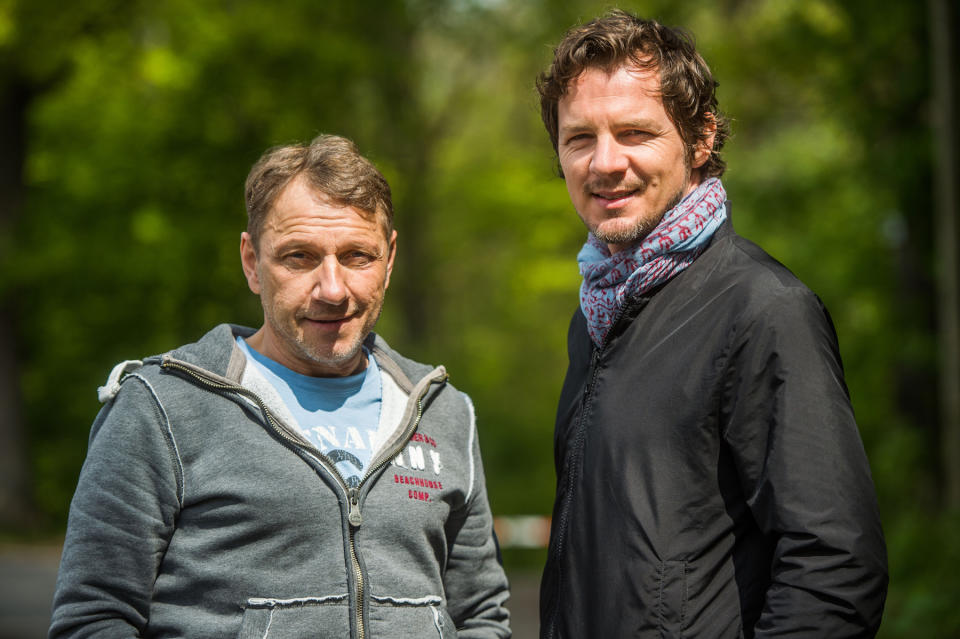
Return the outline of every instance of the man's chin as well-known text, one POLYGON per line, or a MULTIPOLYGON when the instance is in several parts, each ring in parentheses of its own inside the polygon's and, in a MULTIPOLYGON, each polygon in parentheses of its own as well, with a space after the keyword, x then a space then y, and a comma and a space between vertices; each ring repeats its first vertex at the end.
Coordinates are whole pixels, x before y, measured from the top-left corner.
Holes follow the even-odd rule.
POLYGON ((628 246, 637 243, 641 241, 656 227, 656 223, 643 222, 626 228, 619 228, 607 229, 600 227, 593 231, 598 240, 607 244, 622 247, 628 246))
POLYGON ((352 369, 360 366, 362 350, 362 342, 357 342, 352 345, 339 348, 319 347, 300 342, 300 350, 305 359, 312 363, 319 369, 329 369, 338 371, 338 374, 351 374, 353 370, 342 372, 346 369, 352 369))

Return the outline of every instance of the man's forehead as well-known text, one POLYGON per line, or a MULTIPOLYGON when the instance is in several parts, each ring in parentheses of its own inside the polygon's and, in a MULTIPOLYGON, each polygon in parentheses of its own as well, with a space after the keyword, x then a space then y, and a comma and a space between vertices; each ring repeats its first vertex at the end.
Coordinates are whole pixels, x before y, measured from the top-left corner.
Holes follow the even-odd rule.
POLYGON ((645 91, 654 95, 659 95, 661 80, 659 68, 651 63, 650 66, 641 66, 629 60, 618 64, 608 65, 593 65, 585 67, 580 73, 569 80, 565 88, 564 95, 559 99, 562 101, 575 91, 592 75, 599 74, 609 80, 621 72, 625 73, 646 85, 645 91))
POLYGON ((639 108, 641 104, 651 104, 650 99, 663 107, 659 75, 656 70, 644 69, 626 65, 621 65, 611 69, 597 66, 586 69, 575 78, 571 80, 565 93, 558 102, 558 127, 561 131, 580 128, 581 111, 595 111, 598 104, 601 110, 609 113, 622 112, 627 119, 635 119, 640 116, 640 112, 634 112, 634 107, 639 108))
POLYGON ((281 190, 265 217, 263 226, 264 230, 271 229, 278 232, 284 225, 284 219, 289 208, 308 210, 317 206, 349 213, 367 221, 379 222, 386 238, 390 236, 390 225, 385 213, 380 210, 370 211, 348 203, 340 201, 326 193, 323 189, 310 183, 308 179, 301 174, 295 177, 281 190))

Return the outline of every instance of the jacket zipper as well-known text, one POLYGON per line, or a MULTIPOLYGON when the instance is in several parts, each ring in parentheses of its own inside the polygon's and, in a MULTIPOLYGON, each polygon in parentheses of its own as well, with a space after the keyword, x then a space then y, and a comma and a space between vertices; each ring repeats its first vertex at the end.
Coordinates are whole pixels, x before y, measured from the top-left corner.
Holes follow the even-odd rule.
POLYGON ((576 476, 576 468, 581 460, 580 453, 585 437, 585 417, 589 403, 591 402, 599 371, 598 363, 601 356, 605 350, 613 330, 627 312, 631 310, 637 304, 627 304, 619 309, 603 342, 600 346, 593 349, 589 372, 589 381, 584 391, 582 404, 573 445, 569 454, 570 464, 567 471, 567 493, 559 516, 558 529, 554 551, 556 559, 557 580, 556 587, 558 597, 554 603, 554 608, 551 612, 547 629, 545 634, 547 638, 553 638, 555 634, 557 608, 562 579, 562 563, 560 559, 564 546, 565 538, 568 526, 569 511, 573 497, 574 483, 576 476))
POLYGON ((365 591, 364 578, 357 554, 355 534, 362 523, 362 518, 359 506, 358 488, 351 488, 348 495, 349 503, 348 521, 349 553, 352 568, 354 573, 357 592, 355 613, 359 639, 365 639, 365 621, 363 613, 363 603, 365 591))
MULTIPOLYGON (((359 491, 366 481, 393 459, 403 450, 422 418, 422 401, 431 383, 445 381, 446 375, 432 378, 423 386, 417 400, 417 413, 410 425, 403 432, 397 443, 387 455, 381 455, 380 459, 372 466, 367 471, 357 487, 348 490, 349 508, 348 514, 349 532, 349 552, 357 585, 357 604, 356 615, 359 639, 365 639, 365 622, 363 614, 363 605, 365 588, 363 575, 356 549, 355 535, 362 523, 362 516, 359 505, 359 491)), ((346 488, 337 471, 336 475, 346 488)))
POLYGON ((299 440, 289 435, 279 421, 274 417, 265 403, 257 394, 241 386, 212 379, 205 370, 165 357, 160 367, 178 370, 192 378, 198 383, 219 393, 235 393, 254 401, 264 415, 271 430, 290 447, 306 449, 340 484, 348 498, 348 512, 349 554, 357 586, 356 608, 355 612, 359 639, 365 639, 365 621, 363 613, 363 605, 365 589, 364 579, 356 548, 355 533, 363 523, 359 503, 359 491, 366 481, 402 451, 419 424, 423 411, 423 399, 432 383, 443 383, 447 378, 445 371, 424 378, 413 388, 421 390, 416 398, 417 410, 415 417, 404 430, 389 454, 381 455, 377 463, 367 471, 357 487, 349 488, 339 472, 320 451, 308 443, 299 440))
POLYGON ((567 493, 559 517, 558 530, 554 552, 557 574, 557 581, 556 585, 557 597, 554 602, 554 608, 549 618, 549 625, 545 636, 551 638, 555 636, 556 615, 562 579, 562 567, 561 556, 563 551, 575 478, 575 468, 579 460, 579 451, 585 436, 584 432, 585 428, 584 422, 587 405, 591 399, 598 372, 598 364, 602 348, 596 348, 592 354, 590 368, 590 380, 585 390, 581 412, 577 425, 577 429, 570 455, 570 463, 567 470, 567 493))

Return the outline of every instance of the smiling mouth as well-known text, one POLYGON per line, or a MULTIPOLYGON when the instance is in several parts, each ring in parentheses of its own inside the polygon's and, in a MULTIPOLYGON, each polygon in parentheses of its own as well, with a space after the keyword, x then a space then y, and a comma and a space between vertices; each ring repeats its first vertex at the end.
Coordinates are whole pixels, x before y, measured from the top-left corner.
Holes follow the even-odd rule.
POLYGON ((604 192, 592 192, 591 194, 604 208, 616 208, 626 203, 632 197, 638 193, 639 189, 627 190, 604 192))
POLYGON ((303 320, 311 324, 327 327, 338 327, 344 324, 353 318, 353 315, 330 318, 318 318, 304 317, 303 320))
POLYGON ((637 188, 632 190, 625 190, 609 192, 594 192, 593 195, 600 198, 608 200, 612 200, 621 199, 628 196, 632 195, 637 192, 637 188))

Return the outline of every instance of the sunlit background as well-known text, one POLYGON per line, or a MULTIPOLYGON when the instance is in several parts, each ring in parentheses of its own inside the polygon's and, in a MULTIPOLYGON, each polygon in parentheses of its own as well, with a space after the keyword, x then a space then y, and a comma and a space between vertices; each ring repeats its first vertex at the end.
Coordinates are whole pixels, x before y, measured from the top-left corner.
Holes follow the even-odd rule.
MULTIPOLYGON (((554 170, 553 153, 539 118, 534 81, 566 28, 602 13, 612 3, 542 0, 253 1, 249 0, 0 0, 0 518, 7 547, 58 544, 96 410, 96 391, 115 362, 161 352, 197 338, 220 321, 260 325, 259 301, 246 289, 238 258, 239 236, 245 225, 242 189, 247 170, 267 147, 328 133, 347 135, 384 171, 394 190, 400 253, 378 332, 409 357, 448 366, 452 382, 475 399, 492 506, 498 516, 550 515, 554 486, 552 435, 555 404, 566 365, 565 336, 580 284, 574 257, 586 235, 554 170)), ((960 493, 958 483, 957 417, 944 410, 941 358, 956 358, 937 326, 951 286, 938 262, 957 200, 937 196, 937 179, 957 183, 956 163, 938 145, 949 132, 935 124, 958 116, 938 78, 955 76, 956 40, 938 38, 948 0, 782 0, 652 0, 618 5, 690 30, 720 83, 720 107, 734 120, 725 181, 737 230, 790 267, 826 302, 836 324, 850 390, 880 498, 892 578, 881 637, 952 637, 960 633, 960 493)), ((534 582, 545 556, 542 549, 504 548, 508 572, 534 582)))

